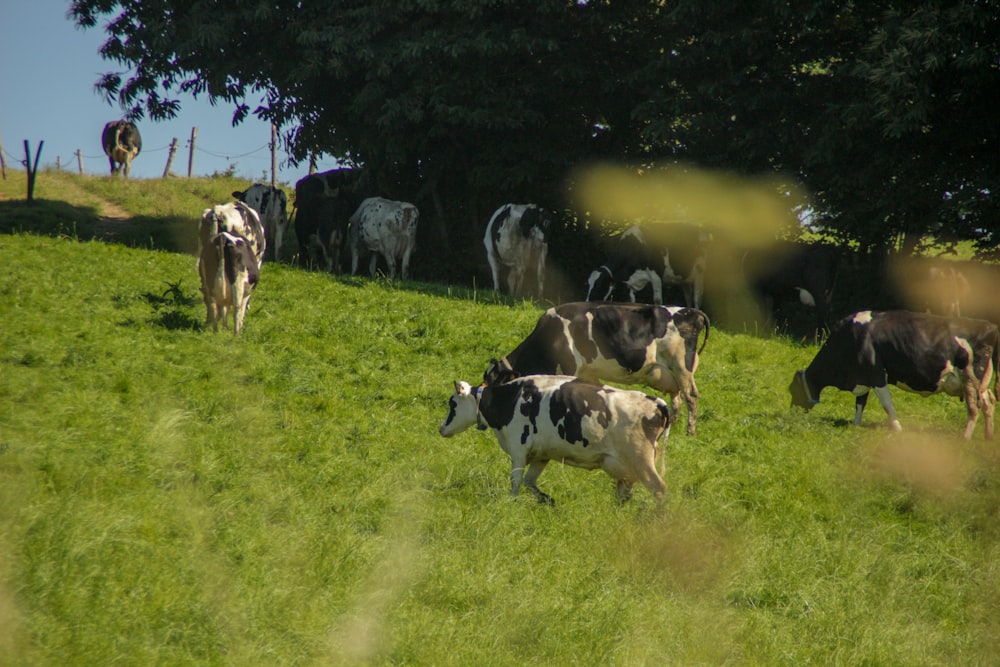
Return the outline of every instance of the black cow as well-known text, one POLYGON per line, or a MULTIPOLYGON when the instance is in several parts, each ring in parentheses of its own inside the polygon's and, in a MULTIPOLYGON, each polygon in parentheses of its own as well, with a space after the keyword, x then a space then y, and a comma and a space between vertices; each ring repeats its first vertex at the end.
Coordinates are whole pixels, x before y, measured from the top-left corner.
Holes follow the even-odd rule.
POLYGON ((891 429, 899 431, 901 427, 888 388, 890 384, 925 395, 941 393, 962 398, 966 403, 968 416, 963 435, 967 440, 972 436, 980 410, 985 414, 986 439, 993 438, 993 419, 996 387, 993 375, 998 362, 998 326, 983 320, 944 317, 906 311, 861 311, 838 321, 828 338, 806 370, 796 372, 789 388, 793 405, 809 409, 819 402, 821 391, 828 386, 855 393, 856 402, 854 423, 859 426, 869 393, 873 389, 888 415, 891 429))
POLYGON ((342 259, 350 218, 364 199, 360 191, 358 170, 344 168, 308 175, 297 182, 295 188, 295 219, 294 226, 299 248, 298 260, 301 266, 315 265, 322 266, 325 270, 340 273, 342 269, 342 259))
POLYGON ((830 301, 838 263, 837 249, 829 244, 780 241, 765 248, 748 251, 743 255, 741 264, 743 276, 756 297, 763 302, 764 311, 770 317, 776 320, 784 302, 792 300, 815 309, 816 326, 817 330, 827 330, 830 301))
POLYGON ((652 287, 654 304, 663 304, 663 285, 681 285, 687 307, 699 308, 703 297, 708 243, 711 237, 706 231, 694 225, 683 224, 635 225, 625 230, 619 237, 606 263, 593 271, 588 278, 586 301, 614 301, 619 288, 627 289, 631 302, 636 302, 636 293, 648 286, 652 287))
POLYGON ((121 171, 125 179, 129 178, 131 161, 138 155, 141 149, 141 137, 137 128, 133 123, 124 120, 110 121, 105 125, 102 134, 102 144, 104 152, 108 156, 112 175, 121 171))
POLYGON ((698 309, 637 304, 617 304, 598 302, 579 302, 565 304, 546 310, 529 336, 500 362, 519 376, 539 374, 565 374, 596 382, 603 381, 645 385, 672 396, 675 411, 682 400, 687 406, 688 418, 687 433, 695 435, 698 393, 694 378, 699 356, 708 340, 710 323, 707 315, 698 309), (702 330, 706 337, 699 350, 698 343, 702 330))

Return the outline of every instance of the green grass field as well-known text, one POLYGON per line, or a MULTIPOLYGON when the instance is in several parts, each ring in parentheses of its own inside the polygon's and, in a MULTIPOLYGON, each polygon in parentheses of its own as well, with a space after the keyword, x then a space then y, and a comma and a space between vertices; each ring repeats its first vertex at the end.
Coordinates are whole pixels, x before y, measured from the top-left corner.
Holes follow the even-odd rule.
POLYGON ((276 264, 265 265, 242 338, 205 331, 193 255, 181 253, 206 201, 246 184, 223 179, 148 181, 148 188, 173 188, 162 209, 139 207, 146 182, 41 174, 36 208, 26 209, 18 183, 0 184, 0 253, 5 269, 0 275, 0 664, 18 666, 117 665, 990 665, 1000 653, 1000 461, 995 444, 959 439, 966 412, 958 400, 893 392, 905 432, 891 435, 882 409, 872 400, 862 428, 852 428, 853 398, 829 389, 811 414, 790 411, 787 384, 817 348, 713 329, 697 375, 702 400, 697 437, 676 427, 666 444, 668 498, 660 508, 641 486, 630 503, 619 506, 609 477, 553 463, 539 481, 557 506, 538 505, 528 492, 509 500, 509 462, 490 433, 471 431, 447 440, 437 435, 454 379, 478 380, 489 359, 511 350, 530 330, 542 308, 460 288, 330 276, 276 264), (147 218, 149 229, 120 231, 113 242, 82 240, 100 228, 97 200, 107 200, 147 218))

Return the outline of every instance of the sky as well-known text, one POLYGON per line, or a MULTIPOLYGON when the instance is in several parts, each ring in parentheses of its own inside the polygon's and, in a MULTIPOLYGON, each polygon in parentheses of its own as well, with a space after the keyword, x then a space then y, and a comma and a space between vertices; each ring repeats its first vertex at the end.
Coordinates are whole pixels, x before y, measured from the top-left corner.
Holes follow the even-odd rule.
MULTIPOLYGON (((77 171, 77 150, 83 155, 83 170, 89 174, 109 174, 109 164, 101 146, 100 135, 105 123, 123 116, 116 103, 108 103, 94 88, 103 73, 124 69, 118 63, 102 59, 97 51, 106 38, 104 31, 106 20, 89 30, 78 29, 67 15, 69 0, 0 0, 0 139, 7 164, 20 169, 24 158, 24 140, 28 140, 33 161, 40 141, 44 141, 38 167, 55 167, 58 158, 62 169, 77 171)), ((256 182, 270 182, 270 124, 250 116, 237 127, 231 126, 234 108, 223 103, 213 107, 204 97, 176 94, 182 106, 179 115, 170 121, 154 122, 147 117, 137 123, 142 137, 142 151, 132 164, 132 178, 161 178, 173 137, 178 139, 178 147, 170 171, 187 176, 190 139, 193 127, 197 128, 193 165, 194 176, 207 176, 235 166, 235 175, 256 182)), ((308 164, 291 167, 279 143, 277 181, 289 185, 308 173, 308 164)), ((327 157, 316 165, 320 171, 337 167, 335 161, 327 157)), ((252 109, 261 100, 247 99, 252 109)))

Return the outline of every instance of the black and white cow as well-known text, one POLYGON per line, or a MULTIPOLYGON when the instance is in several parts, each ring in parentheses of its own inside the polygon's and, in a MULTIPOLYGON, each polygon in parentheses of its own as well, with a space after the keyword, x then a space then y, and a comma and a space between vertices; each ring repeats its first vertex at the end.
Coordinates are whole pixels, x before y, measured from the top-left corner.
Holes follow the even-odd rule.
POLYGON ((374 279, 378 255, 382 256, 386 263, 390 280, 396 277, 396 262, 400 261, 400 273, 402 280, 407 278, 411 253, 415 248, 417 227, 419 216, 418 208, 410 203, 390 200, 380 197, 372 197, 364 200, 350 218, 350 228, 348 233, 352 262, 352 274, 356 274, 360 256, 366 252, 370 254, 369 273, 374 279))
POLYGON ((258 262, 258 267, 263 264, 267 244, 265 232, 257 212, 246 204, 240 201, 218 205, 204 210, 201 219, 199 235, 199 252, 215 234, 226 232, 245 238, 248 242, 258 262))
POLYGON ((962 398, 966 404, 968 416, 963 436, 971 439, 980 410, 984 413, 986 438, 992 439, 995 396, 994 372, 998 363, 999 328, 988 321, 945 317, 906 311, 862 311, 841 319, 806 370, 796 372, 789 388, 793 405, 809 410, 819 401, 822 390, 829 386, 854 393, 856 398, 854 424, 860 425, 869 392, 874 391, 888 415, 890 428, 899 432, 901 426, 888 389, 890 384, 925 395, 941 393, 962 398))
POLYGON ((619 237, 606 263, 592 272, 588 278, 586 301, 615 301, 618 288, 627 289, 631 301, 635 302, 637 293, 649 285, 652 289, 654 304, 663 304, 663 285, 679 285, 683 291, 686 305, 695 308, 700 307, 704 291, 707 251, 711 235, 697 226, 685 224, 668 224, 664 225, 634 225, 626 229, 619 237))
POLYGON ((109 121, 104 127, 102 133, 102 147, 109 159, 111 175, 122 172, 125 179, 129 178, 131 162, 139 153, 141 149, 141 136, 136 126, 130 122, 125 120, 109 121))
POLYGON ((517 375, 556 374, 574 375, 586 380, 645 385, 671 396, 675 411, 683 401, 687 407, 687 434, 695 435, 698 393, 694 378, 700 355, 708 339, 710 326, 708 316, 698 309, 637 304, 617 304, 598 302, 575 302, 548 309, 539 319, 533 332, 499 363, 517 375), (698 343, 703 330, 706 337, 699 350, 698 343))
POLYGON ((211 237, 201 249, 198 261, 198 269, 203 297, 206 308, 206 326, 211 325, 217 333, 220 321, 225 329, 229 327, 229 314, 232 313, 233 333, 239 335, 242 331, 251 295, 259 281, 259 266, 248 239, 225 231, 211 237))
POLYGON ((623 502, 631 498, 634 483, 641 482, 657 500, 662 500, 667 488, 657 470, 656 459, 663 454, 659 448, 669 432, 671 421, 670 409, 664 401, 637 391, 629 391, 583 381, 569 376, 536 375, 491 383, 475 388, 463 381, 455 382, 455 391, 449 401, 449 412, 438 431, 443 437, 450 437, 476 424, 490 428, 511 460, 511 497, 517 497, 522 482, 543 503, 553 504, 552 498, 537 488, 537 480, 550 460, 590 470, 601 468, 616 481, 618 498, 623 502))
POLYGON ((295 188, 295 231, 299 247, 298 259, 301 266, 320 266, 325 270, 340 273, 342 269, 342 258, 348 231, 350 216, 356 211, 362 200, 359 169, 342 168, 309 175, 297 181, 295 188))
POLYGON ((287 210, 287 197, 284 191, 279 188, 264 184, 257 183, 252 185, 245 191, 233 191, 232 196, 245 203, 257 212, 264 229, 268 253, 268 257, 275 260, 279 257, 284 235, 288 225, 287 210))
POLYGON ((784 302, 796 301, 815 310, 816 329, 827 330, 829 306, 838 263, 838 250, 828 244, 785 241, 778 241, 763 248, 746 251, 741 258, 742 273, 753 293, 762 303, 766 316, 775 319, 784 302))
POLYGON ((516 297, 523 297, 527 292, 524 282, 526 274, 534 273, 538 298, 543 296, 546 258, 548 250, 547 236, 551 221, 547 211, 534 204, 506 204, 495 211, 487 225, 484 237, 484 242, 495 291, 500 291, 502 274, 506 271, 508 291, 516 297))

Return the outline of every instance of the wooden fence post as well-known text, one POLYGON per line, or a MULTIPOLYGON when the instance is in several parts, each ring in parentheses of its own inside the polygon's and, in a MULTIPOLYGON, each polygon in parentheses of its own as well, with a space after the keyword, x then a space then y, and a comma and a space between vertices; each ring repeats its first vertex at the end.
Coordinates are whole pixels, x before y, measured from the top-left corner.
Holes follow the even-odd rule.
POLYGON ((273 122, 271 125, 271 143, 270 147, 271 151, 271 186, 276 187, 276 177, 277 163, 276 159, 277 143, 277 127, 273 122))
POLYGON ((166 179, 169 175, 171 166, 177 149, 178 139, 176 138, 172 138, 172 141, 169 147, 168 155, 162 178, 166 179))
POLYGON ((2 138, 0 138, 0 172, 2 175, 3 180, 7 180, 7 172, 6 161, 4 157, 2 138))
POLYGON ((76 150, 75 154, 77 158, 79 175, 84 175, 84 169, 82 159, 82 153, 80 149, 76 150))
POLYGON ((37 149, 33 167, 32 165, 29 142, 28 140, 24 140, 25 162, 27 173, 27 203, 33 203, 34 189, 37 172, 38 164, 44 141, 40 141, 37 149))
POLYGON ((189 156, 187 177, 190 179, 192 177, 193 169, 193 163, 194 155, 197 133, 197 127, 192 127, 189 156))

